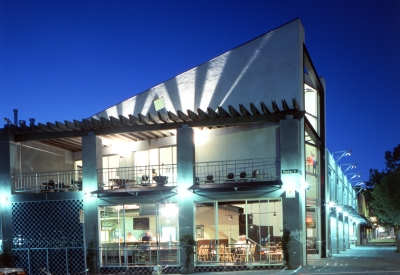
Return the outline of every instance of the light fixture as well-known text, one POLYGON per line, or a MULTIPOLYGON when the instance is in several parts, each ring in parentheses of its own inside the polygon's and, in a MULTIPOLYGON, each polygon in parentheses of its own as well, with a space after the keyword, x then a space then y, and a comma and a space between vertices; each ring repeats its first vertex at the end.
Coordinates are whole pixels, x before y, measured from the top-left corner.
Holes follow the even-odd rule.
POLYGON ((347 169, 342 172, 344 173, 349 170, 352 169, 357 168, 358 163, 352 163, 348 164, 343 164, 339 166, 342 167, 347 166, 347 169))
POLYGON ((360 181, 355 183, 353 182, 349 182, 352 186, 353 188, 364 184, 366 182, 364 181, 360 181))
POLYGON ((0 200, 2 204, 3 203, 4 203, 8 201, 8 198, 5 196, 1 196, 0 200))
POLYGON ((229 220, 232 220, 233 218, 232 214, 229 218, 229 220))
POLYGON ((342 151, 333 152, 332 155, 334 158, 334 154, 338 154, 342 153, 341 154, 336 160, 337 163, 342 157, 346 156, 350 156, 352 154, 352 150, 344 150, 342 151))
POLYGON ((347 175, 347 176, 354 175, 349 179, 348 180, 350 181, 354 178, 362 176, 361 175, 361 173, 350 173, 348 174, 347 175))

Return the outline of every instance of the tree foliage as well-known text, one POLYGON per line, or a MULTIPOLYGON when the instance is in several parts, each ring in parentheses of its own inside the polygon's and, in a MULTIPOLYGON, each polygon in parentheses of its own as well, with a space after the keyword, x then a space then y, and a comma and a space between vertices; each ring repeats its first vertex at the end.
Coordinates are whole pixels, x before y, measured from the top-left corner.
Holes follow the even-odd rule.
POLYGON ((400 223, 400 144, 391 152, 389 151, 385 152, 385 159, 386 169, 380 172, 375 169, 370 169, 370 174, 369 185, 374 187, 373 191, 371 192, 372 198, 371 206, 374 214, 377 218, 380 224, 387 226, 393 226, 399 229, 400 223))

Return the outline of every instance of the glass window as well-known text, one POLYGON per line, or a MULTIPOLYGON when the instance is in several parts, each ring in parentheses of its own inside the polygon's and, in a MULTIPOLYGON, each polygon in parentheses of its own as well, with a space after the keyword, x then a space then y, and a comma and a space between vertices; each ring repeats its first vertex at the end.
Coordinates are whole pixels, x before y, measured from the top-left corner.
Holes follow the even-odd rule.
POLYGON ((101 261, 102 266, 124 266, 153 263, 168 264, 179 264, 178 233, 178 208, 177 204, 132 204, 126 205, 103 206, 99 207, 100 248, 102 256, 101 261))
POLYGON ((196 203, 196 223, 198 247, 198 264, 213 262, 243 262, 258 261, 261 263, 270 264, 272 260, 281 262, 279 246, 281 240, 282 220, 282 211, 281 198, 276 199, 243 201, 229 201, 202 203, 196 203), (272 258, 269 253, 276 253, 272 258), (202 252, 207 251, 207 256, 202 252), (242 250, 246 250, 243 254, 242 250))

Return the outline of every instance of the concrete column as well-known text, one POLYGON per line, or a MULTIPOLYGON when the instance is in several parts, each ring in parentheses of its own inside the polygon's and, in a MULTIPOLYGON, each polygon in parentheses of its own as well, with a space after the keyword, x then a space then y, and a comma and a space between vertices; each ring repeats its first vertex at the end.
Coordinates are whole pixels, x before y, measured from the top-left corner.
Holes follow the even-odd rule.
POLYGON ((330 233, 331 241, 331 254, 338 254, 338 218, 336 212, 332 212, 329 217, 330 223, 330 227, 331 235, 330 233))
MULTIPOLYGON (((179 235, 188 234, 194 236, 194 214, 192 193, 187 190, 194 182, 195 147, 194 142, 194 132, 192 128, 182 128, 177 130, 177 169, 178 189, 179 217, 179 235)), ((180 257, 181 265, 183 267, 186 259, 187 258, 183 250, 180 257)), ((191 269, 193 269, 193 258, 191 264, 191 269)))
POLYGON ((6 201, 2 201, 0 205, 1 217, 1 236, 0 236, 3 241, 3 252, 10 252, 13 247, 12 239, 13 241, 13 224, 9 221, 12 221, 11 202, 11 186, 12 184, 10 176, 11 172, 11 160, 12 154, 10 146, 12 141, 13 141, 13 137, 9 135, 6 129, 0 129, 0 199, 4 200, 7 199, 6 201))
POLYGON ((87 267, 92 271, 96 271, 99 266, 99 253, 95 248, 99 246, 97 237, 98 229, 97 199, 87 194, 98 189, 97 169, 102 169, 102 142, 100 138, 91 133, 88 134, 90 135, 82 137, 82 182, 83 186, 82 189, 85 195, 83 204, 84 206, 84 220, 85 218, 84 228, 85 242, 87 259, 87 263, 94 263, 94 265, 87 267))
POLYGON ((305 239, 306 235, 305 220, 305 190, 301 187, 301 183, 304 178, 304 165, 303 148, 304 146, 301 122, 294 119, 290 119, 280 121, 280 145, 281 167, 281 177, 283 184, 282 189, 286 191, 282 194, 283 217, 284 221, 283 227, 292 232, 290 244, 289 255, 290 255, 289 264, 292 267, 296 267, 306 265, 306 244, 305 239))
POLYGON ((345 250, 350 249, 350 233, 349 222, 348 217, 345 217, 344 224, 344 248, 345 250))
POLYGON ((344 251, 344 220, 342 215, 339 215, 338 224, 338 248, 339 252, 342 251, 344 251))

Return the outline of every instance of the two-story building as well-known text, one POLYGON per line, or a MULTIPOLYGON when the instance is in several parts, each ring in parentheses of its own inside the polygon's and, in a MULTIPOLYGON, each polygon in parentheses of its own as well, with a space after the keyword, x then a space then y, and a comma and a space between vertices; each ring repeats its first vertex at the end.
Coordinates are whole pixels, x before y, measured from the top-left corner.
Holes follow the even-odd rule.
POLYGON ((77 274, 87 268, 101 272, 122 271, 134 274, 145 273, 155 264, 168 265, 168 272, 177 272, 186 258, 178 239, 185 234, 193 235, 197 243, 193 261, 196 271, 283 267, 281 240, 283 228, 291 231, 290 252, 290 266, 307 265, 307 257, 324 257, 350 247, 348 232, 357 224, 337 210, 338 204, 356 208, 356 200, 352 198, 342 201, 343 194, 356 194, 326 149, 325 124, 325 82, 317 73, 304 43, 304 30, 300 20, 296 19, 120 103, 86 119, 60 122, 34 123, 15 122, 0 130, 0 182, 3 252, 13 251, 18 257, 17 264, 38 275, 41 269, 56 274, 77 274), (236 244, 243 234, 246 244, 236 244))

